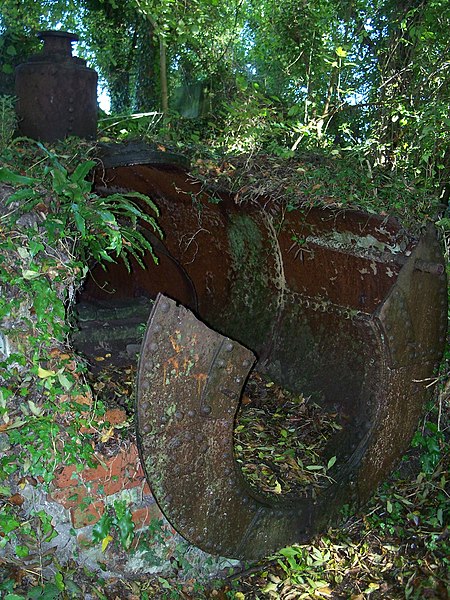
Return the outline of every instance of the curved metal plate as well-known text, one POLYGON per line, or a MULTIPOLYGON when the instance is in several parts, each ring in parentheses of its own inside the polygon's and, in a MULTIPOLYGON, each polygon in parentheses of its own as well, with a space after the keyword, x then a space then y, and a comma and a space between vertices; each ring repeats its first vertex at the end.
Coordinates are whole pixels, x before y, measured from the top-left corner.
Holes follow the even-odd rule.
POLYGON ((253 353, 239 344, 208 328, 189 311, 166 297, 159 295, 151 314, 142 348, 138 377, 137 402, 137 426, 139 451, 149 484, 158 503, 172 525, 188 540, 208 552, 239 558, 252 558, 264 555, 287 543, 304 539, 310 530, 312 504, 302 501, 283 503, 257 496, 247 485, 234 458, 233 445, 233 424, 243 386, 255 359, 253 353))

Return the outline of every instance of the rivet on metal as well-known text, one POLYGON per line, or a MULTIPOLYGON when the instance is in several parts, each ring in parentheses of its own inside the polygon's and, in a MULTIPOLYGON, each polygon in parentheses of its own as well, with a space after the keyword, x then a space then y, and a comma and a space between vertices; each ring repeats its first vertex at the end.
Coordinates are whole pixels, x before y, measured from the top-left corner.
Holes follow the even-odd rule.
POLYGON ((218 369, 219 368, 224 368, 226 363, 225 362, 223 359, 219 359, 217 362, 218 369))
POLYGON ((187 414, 189 418, 190 417, 191 418, 196 416, 196 411, 194 410, 189 410, 187 414))
POLYGON ((244 368, 248 368, 249 367, 251 363, 249 363, 251 362, 247 359, 243 361, 242 365, 244 368))
POLYGON ((160 333, 162 329, 161 325, 160 324, 156 324, 153 328, 153 331, 156 333, 160 333))
POLYGON ((242 379, 241 377, 237 377, 236 376, 235 381, 237 384, 241 384, 243 380, 242 379))
POLYGON ((182 420, 184 416, 182 412, 181 411, 177 411, 176 413, 175 411, 175 418, 178 420, 182 420))
POLYGON ((165 497, 165 501, 168 505, 169 504, 172 502, 173 498, 171 495, 169 495, 165 497))
POLYGON ((146 424, 143 428, 144 433, 150 433, 151 429, 151 425, 150 424, 146 424))
POLYGON ((160 421, 163 425, 164 424, 168 423, 168 419, 169 420, 167 416, 165 415, 161 417, 160 421))
POLYGON ((232 351, 234 347, 232 343, 230 342, 229 342, 225 344, 225 350, 226 352, 230 352, 232 351))
POLYGON ((164 313, 168 313, 170 309, 170 306, 168 302, 163 302, 161 305, 161 311, 164 313))
POLYGON ((202 406, 201 411, 204 415, 209 415, 211 412, 211 407, 207 405, 203 405, 205 406, 202 406))

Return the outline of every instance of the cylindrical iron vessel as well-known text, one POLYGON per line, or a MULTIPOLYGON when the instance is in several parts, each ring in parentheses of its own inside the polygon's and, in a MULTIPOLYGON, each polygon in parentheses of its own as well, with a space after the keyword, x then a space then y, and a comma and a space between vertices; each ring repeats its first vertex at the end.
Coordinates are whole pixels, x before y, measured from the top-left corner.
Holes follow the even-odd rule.
POLYGON ((30 57, 28 61, 16 67, 15 91, 18 99, 16 108, 19 122, 19 134, 47 142, 52 142, 73 135, 88 139, 96 138, 97 116, 97 73, 86 66, 86 61, 72 56, 72 42, 77 41, 79 37, 72 33, 60 31, 45 31, 38 34, 39 38, 45 42, 42 52, 30 57))
MULTIPOLYGON (((93 267, 80 297, 80 308, 95 310, 94 331, 85 319, 81 339, 97 353, 106 349, 116 357, 127 348, 121 334, 118 308, 144 306, 154 300, 140 352, 136 394, 137 441, 144 470, 154 497, 171 525, 188 541, 210 553, 241 559, 259 558, 289 544, 303 542, 325 528, 344 504, 356 505, 367 500, 408 447, 429 391, 429 382, 442 355, 447 327, 447 289, 444 262, 434 227, 430 224, 419 238, 394 219, 342 208, 301 206, 289 212, 283 202, 261 197, 239 203, 231 195, 215 193, 214 198, 182 169, 161 159, 147 165, 127 151, 123 161, 105 162, 99 175, 97 191, 109 195, 119 189, 147 193, 159 206, 158 222, 166 236, 161 240, 143 228, 160 262, 155 266, 151 255, 144 257, 145 270, 135 261, 129 270, 119 263, 93 267), (333 464, 329 482, 318 491, 309 487, 288 496, 270 496, 247 485, 234 451, 233 428, 246 380, 256 358, 256 369, 291 392, 314 398, 323 413, 337 415, 339 426, 328 439, 323 465, 333 464)), ((295 422, 300 425, 305 418, 300 411, 295 422)))

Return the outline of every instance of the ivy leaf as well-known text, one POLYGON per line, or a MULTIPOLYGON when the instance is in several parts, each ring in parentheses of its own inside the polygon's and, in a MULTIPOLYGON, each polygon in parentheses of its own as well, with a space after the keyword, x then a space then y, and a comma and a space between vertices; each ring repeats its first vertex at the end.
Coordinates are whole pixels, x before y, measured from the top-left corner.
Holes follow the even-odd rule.
POLYGON ((46 370, 39 366, 38 369, 38 377, 42 379, 47 379, 45 378, 51 377, 56 375, 56 372, 52 370, 46 370))
POLYGON ((40 272, 34 271, 27 269, 26 269, 22 271, 22 277, 26 280, 32 280, 38 278, 41 274, 40 272))
POLYGON ((15 552, 18 557, 23 558, 29 555, 29 550, 27 546, 23 545, 19 545, 15 547, 15 552))
POLYGON ((110 543, 113 539, 113 537, 112 536, 108 534, 102 541, 101 548, 103 553, 106 549, 110 543))
POLYGON ((59 382, 67 392, 69 390, 72 388, 73 384, 67 377, 67 376, 62 373, 58 372, 58 378, 59 382))
POLYGON ((42 415, 44 411, 43 410, 43 409, 37 406, 33 401, 29 400, 28 403, 28 405, 32 414, 38 417, 42 415))
POLYGON ((92 537, 94 542, 103 541, 109 534, 112 524, 112 518, 106 511, 97 523, 93 526, 92 537))

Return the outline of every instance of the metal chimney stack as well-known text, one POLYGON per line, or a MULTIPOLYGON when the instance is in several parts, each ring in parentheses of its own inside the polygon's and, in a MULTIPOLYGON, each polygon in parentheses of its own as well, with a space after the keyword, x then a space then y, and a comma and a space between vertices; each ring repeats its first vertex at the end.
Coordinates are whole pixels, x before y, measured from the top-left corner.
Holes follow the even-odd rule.
POLYGON ((47 142, 52 142, 72 135, 88 139, 96 138, 97 120, 97 73, 92 69, 86 67, 86 61, 72 56, 72 43, 80 38, 75 34, 61 31, 44 31, 37 35, 45 43, 42 52, 29 58, 27 62, 17 66, 16 71, 15 91, 17 98, 17 113, 19 121, 19 134, 47 142))

